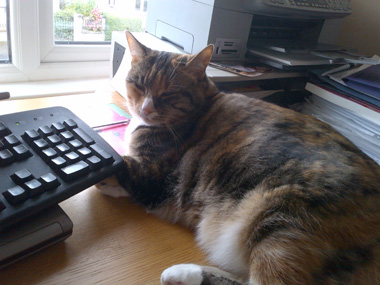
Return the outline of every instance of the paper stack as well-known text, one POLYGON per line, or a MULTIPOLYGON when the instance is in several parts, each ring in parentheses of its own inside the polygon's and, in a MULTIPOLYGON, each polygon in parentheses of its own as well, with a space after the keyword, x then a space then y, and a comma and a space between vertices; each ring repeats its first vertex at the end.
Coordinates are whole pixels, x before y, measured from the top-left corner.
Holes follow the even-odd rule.
MULTIPOLYGON (((305 103, 298 107, 298 110, 304 113, 312 115, 329 124, 349 139, 379 164, 380 164, 380 65, 362 65, 358 66, 350 65, 346 65, 334 70, 314 70, 310 71, 310 79, 305 88, 313 94, 307 98, 305 103)), ((376 56, 372 58, 380 58, 376 56)))

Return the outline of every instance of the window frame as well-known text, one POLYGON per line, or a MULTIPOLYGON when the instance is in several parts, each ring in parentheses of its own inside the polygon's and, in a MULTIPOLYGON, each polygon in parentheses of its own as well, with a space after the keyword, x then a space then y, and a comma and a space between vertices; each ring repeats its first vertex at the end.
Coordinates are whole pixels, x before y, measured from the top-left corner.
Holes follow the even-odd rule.
POLYGON ((9 82, 66 79, 96 78, 109 76, 111 68, 110 57, 110 45, 57 45, 54 43, 53 10, 53 4, 51 0, 13 0, 8 2, 10 11, 10 26, 12 57, 12 64, 0 64, 0 82, 9 82))
MULTIPOLYGON (((11 50, 10 33, 9 29, 7 28, 6 32, 7 42, 7 48, 8 60, 1 60, 0 58, 0 64, 6 64, 10 62, 11 62, 12 57, 11 50)), ((6 3, 6 12, 5 10, 6 16, 6 24, 8 28, 10 26, 9 19, 9 7, 8 0, 4 0, 4 3, 6 3)))
POLYGON ((69 61, 74 62, 81 61, 105 61, 109 60, 110 44, 73 44, 75 45, 60 44, 56 45, 54 42, 54 27, 53 2, 50 0, 39 0, 40 3, 39 8, 40 33, 41 51, 41 62, 62 62, 69 61))

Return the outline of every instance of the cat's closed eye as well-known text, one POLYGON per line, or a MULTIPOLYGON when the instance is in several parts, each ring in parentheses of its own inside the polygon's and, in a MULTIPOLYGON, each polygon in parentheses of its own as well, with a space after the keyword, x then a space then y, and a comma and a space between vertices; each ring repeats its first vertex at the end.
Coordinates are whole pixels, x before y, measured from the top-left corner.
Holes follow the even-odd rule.
POLYGON ((161 94, 160 97, 161 99, 166 100, 168 100, 176 97, 180 94, 177 92, 165 92, 161 94))
POLYGON ((128 79, 127 78, 127 83, 131 84, 139 90, 144 93, 145 92, 145 88, 144 86, 139 84, 135 81, 128 79))

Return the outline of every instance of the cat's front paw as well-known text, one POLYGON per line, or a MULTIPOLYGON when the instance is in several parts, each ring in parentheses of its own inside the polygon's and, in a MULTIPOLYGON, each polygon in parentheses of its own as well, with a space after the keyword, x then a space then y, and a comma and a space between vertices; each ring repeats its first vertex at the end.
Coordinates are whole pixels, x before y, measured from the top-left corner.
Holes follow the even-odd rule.
POLYGON ((163 271, 161 278, 161 284, 166 285, 199 285, 203 282, 202 270, 201 266, 193 264, 179 264, 170 267, 163 271))
POLYGON ((122 197, 128 197, 129 195, 127 191, 120 185, 115 177, 111 177, 104 180, 96 184, 95 186, 99 192, 103 193, 102 194, 117 198, 122 197))

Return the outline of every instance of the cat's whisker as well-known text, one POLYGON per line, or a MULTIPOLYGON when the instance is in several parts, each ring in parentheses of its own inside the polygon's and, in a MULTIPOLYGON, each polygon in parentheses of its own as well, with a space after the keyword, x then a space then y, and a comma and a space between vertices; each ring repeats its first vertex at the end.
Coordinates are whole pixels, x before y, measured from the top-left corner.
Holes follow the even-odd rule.
POLYGON ((176 135, 173 129, 170 124, 167 124, 166 126, 167 128, 173 136, 175 147, 176 150, 180 149, 178 147, 178 140, 176 135))
POLYGON ((168 122, 167 121, 166 126, 173 136, 176 149, 177 151, 179 148, 178 142, 179 143, 180 143, 184 141, 182 137, 181 136, 170 123, 171 122, 168 122))

